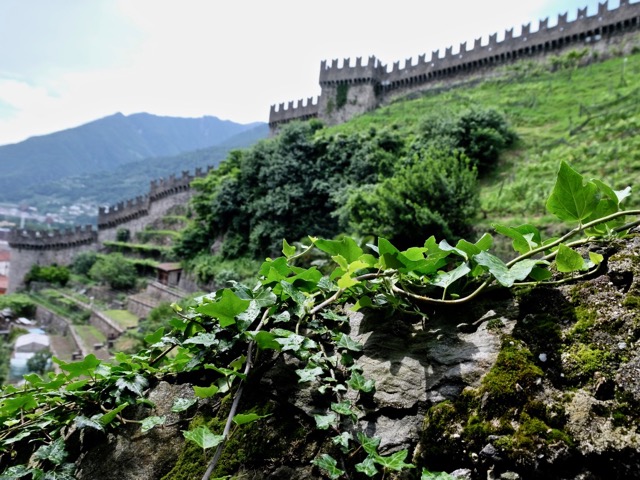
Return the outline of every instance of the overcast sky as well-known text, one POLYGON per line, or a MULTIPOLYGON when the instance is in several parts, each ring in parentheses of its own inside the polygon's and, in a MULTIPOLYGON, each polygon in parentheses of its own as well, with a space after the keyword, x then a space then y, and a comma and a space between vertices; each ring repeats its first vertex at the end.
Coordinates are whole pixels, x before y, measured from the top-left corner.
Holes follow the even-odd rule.
MULTIPOLYGON (((553 26, 558 13, 569 12, 569 20, 574 19, 578 7, 588 6, 590 16, 597 9, 597 0, 325 0, 321 2, 294 0, 0 0, 0 145, 17 142, 30 137, 73 127, 118 112, 129 114, 143 111, 159 115, 190 117, 212 115, 242 123, 268 120, 269 105, 319 95, 318 79, 320 60, 375 55, 387 65, 439 49, 469 41, 496 32, 501 39, 505 28, 515 27, 514 34, 519 34, 521 24, 531 22, 535 31, 539 20, 549 15, 553 26)), ((612 1, 609 8, 618 7, 618 0, 612 1)))

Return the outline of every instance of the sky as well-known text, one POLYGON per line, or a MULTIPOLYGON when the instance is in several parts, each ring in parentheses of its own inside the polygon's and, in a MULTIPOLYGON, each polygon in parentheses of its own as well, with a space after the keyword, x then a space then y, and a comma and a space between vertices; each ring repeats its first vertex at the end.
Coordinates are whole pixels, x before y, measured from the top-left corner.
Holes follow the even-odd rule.
MULTIPOLYGON (((499 41, 512 26, 518 36, 521 25, 531 22, 531 30, 537 30, 538 20, 550 17, 550 26, 556 23, 557 14, 569 12, 569 20, 575 19, 578 7, 588 6, 588 16, 596 13, 598 0, 383 0, 267 0, 0 0, 0 145, 19 142, 27 138, 70 128, 119 112, 127 114, 146 112, 162 116, 195 117, 210 115, 240 123, 268 121, 270 105, 319 95, 319 67, 322 60, 375 56, 388 65, 416 56, 453 45, 455 53, 460 43, 482 37, 485 44, 489 35, 497 31, 499 41)), ((618 0, 611 1, 610 8, 618 7, 618 0)))

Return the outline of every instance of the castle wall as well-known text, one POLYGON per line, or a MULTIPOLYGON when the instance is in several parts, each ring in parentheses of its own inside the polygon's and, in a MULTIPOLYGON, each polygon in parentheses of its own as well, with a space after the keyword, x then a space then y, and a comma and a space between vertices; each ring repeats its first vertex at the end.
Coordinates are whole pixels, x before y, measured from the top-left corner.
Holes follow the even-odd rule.
POLYGON ((376 93, 376 85, 372 83, 338 84, 326 85, 323 89, 323 94, 320 98, 319 103, 323 121, 330 125, 342 123, 357 115, 374 110, 378 106, 379 102, 376 93), (345 93, 340 92, 341 89, 346 92, 346 100, 343 105, 338 105, 338 99, 345 93))
POLYGON ((48 265, 54 263, 61 265, 69 265, 77 253, 95 249, 95 243, 97 239, 97 233, 89 225, 65 231, 54 230, 47 232, 38 232, 27 230, 12 230, 8 240, 11 248, 11 268, 7 293, 13 293, 22 285, 24 277, 29 271, 33 265, 48 265))
MULTIPOLYGON (((317 117, 329 124, 341 123, 356 115, 372 109, 399 95, 466 81, 479 75, 485 77, 498 66, 522 59, 543 57, 551 53, 557 53, 568 48, 583 47, 597 48, 598 44, 632 31, 640 30, 640 2, 631 3, 627 0, 620 0, 620 6, 609 11, 608 1, 599 4, 597 13, 587 16, 587 8, 579 9, 575 20, 569 21, 567 13, 558 16, 555 24, 550 26, 549 18, 540 21, 534 31, 530 23, 522 26, 519 35, 515 36, 513 28, 505 31, 500 42, 496 33, 489 36, 485 44, 480 37, 471 45, 462 42, 454 53, 454 47, 446 48, 443 56, 439 50, 433 51, 428 60, 426 54, 419 55, 416 63, 409 57, 401 67, 399 61, 393 63, 390 70, 372 55, 364 66, 361 58, 356 59, 355 66, 347 57, 340 67, 337 59, 328 64, 325 60, 321 62, 319 83, 321 87, 317 117), (335 105, 340 86, 348 85, 351 95, 343 106, 335 105)), ((272 106, 269 124, 273 131, 282 121, 272 106)), ((289 108, 286 121, 305 120, 303 116, 295 117, 299 110, 289 108)))
POLYGON ((146 226, 163 217, 172 206, 187 204, 192 194, 190 183, 195 178, 207 175, 212 167, 205 170, 198 168, 193 175, 186 171, 180 176, 171 176, 167 179, 150 181, 149 193, 109 207, 100 207, 98 217, 98 231, 93 231, 91 226, 81 227, 64 231, 53 230, 48 232, 25 230, 12 230, 9 235, 9 245, 11 249, 11 269, 7 293, 13 293, 22 286, 24 277, 33 265, 48 265, 54 263, 61 265, 69 265, 77 254, 86 251, 95 250, 105 241, 115 241, 119 229, 128 229, 132 235, 143 230, 146 226))

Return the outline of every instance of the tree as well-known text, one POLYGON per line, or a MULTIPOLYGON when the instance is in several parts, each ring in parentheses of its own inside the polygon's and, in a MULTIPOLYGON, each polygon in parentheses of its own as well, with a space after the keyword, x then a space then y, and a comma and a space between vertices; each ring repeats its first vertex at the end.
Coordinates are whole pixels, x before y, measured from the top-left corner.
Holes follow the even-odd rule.
POLYGON ((89 272, 89 277, 104 284, 108 284, 112 288, 118 290, 126 290, 134 287, 137 279, 137 274, 135 266, 120 253, 113 253, 99 258, 91 268, 89 272))
POLYGON ((464 155, 431 148, 417 153, 409 165, 400 168, 395 175, 376 185, 369 185, 356 190, 351 194, 342 214, 347 218, 352 229, 359 235, 371 235, 385 237, 401 249, 423 244, 432 234, 438 238, 456 239, 468 233, 471 222, 475 216, 479 205, 476 181, 476 170, 464 155))
POLYGON ((97 252, 93 251, 85 251, 87 252, 82 252, 75 256, 71 268, 74 273, 81 275, 88 275, 91 268, 96 262, 98 258, 97 252))

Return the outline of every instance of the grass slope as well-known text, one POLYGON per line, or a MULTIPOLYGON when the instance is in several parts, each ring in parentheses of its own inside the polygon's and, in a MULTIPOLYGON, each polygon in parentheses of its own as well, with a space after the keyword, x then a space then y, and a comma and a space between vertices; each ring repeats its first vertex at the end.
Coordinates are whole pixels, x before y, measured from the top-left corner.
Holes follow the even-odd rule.
MULTIPOLYGON (((544 203, 552 187, 560 160, 565 160, 588 178, 597 177, 619 189, 632 185, 640 185, 640 54, 635 53, 625 58, 619 57, 573 70, 545 71, 532 62, 524 65, 536 71, 534 75, 522 75, 523 67, 506 69, 502 78, 486 81, 474 87, 455 88, 443 93, 425 95, 418 99, 398 101, 342 125, 324 131, 330 133, 391 127, 411 136, 420 129, 422 119, 430 115, 438 115, 447 110, 455 111, 476 106, 495 107, 504 113, 521 138, 518 144, 502 158, 498 168, 481 179, 481 196, 484 215, 495 221, 521 222, 546 215, 544 203)), ((628 205, 639 206, 640 202, 637 195, 631 198, 628 205)))

